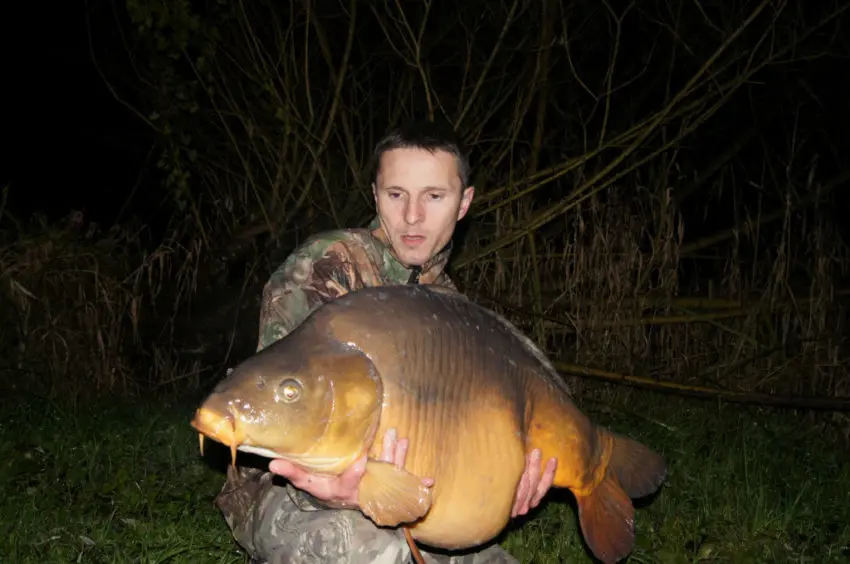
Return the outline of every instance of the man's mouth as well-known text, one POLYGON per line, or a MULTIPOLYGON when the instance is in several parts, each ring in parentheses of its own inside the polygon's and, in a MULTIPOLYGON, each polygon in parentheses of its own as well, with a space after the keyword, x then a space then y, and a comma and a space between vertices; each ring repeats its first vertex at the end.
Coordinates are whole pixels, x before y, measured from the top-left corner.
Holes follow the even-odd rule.
POLYGON ((402 235, 401 240, 404 245, 408 247, 418 247, 424 243, 426 239, 426 237, 422 235, 402 235))

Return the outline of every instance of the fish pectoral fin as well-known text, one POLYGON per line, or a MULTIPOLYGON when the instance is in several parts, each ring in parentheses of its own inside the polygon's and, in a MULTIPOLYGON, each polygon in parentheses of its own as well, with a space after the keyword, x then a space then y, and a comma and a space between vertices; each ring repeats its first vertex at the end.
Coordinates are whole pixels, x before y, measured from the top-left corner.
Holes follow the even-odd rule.
POLYGON ((420 519, 429 511, 431 503, 431 492, 429 487, 424 484, 422 478, 408 472, 390 463, 373 460, 368 460, 359 486, 358 495, 359 505, 362 512, 379 526, 393 527, 420 519))

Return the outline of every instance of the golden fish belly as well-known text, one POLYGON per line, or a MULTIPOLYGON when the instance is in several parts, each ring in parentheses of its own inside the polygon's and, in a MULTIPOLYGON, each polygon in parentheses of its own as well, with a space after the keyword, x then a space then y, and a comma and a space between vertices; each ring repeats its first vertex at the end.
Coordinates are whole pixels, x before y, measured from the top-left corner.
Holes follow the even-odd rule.
POLYGON ((432 504, 428 514, 411 528, 411 533, 417 541, 433 546, 448 549, 462 549, 484 544, 499 534, 508 523, 515 494, 525 463, 524 436, 514 403, 506 401, 495 394, 477 395, 472 401, 448 406, 446 401, 424 401, 403 392, 397 385, 390 384, 385 387, 386 404, 382 414, 377 436, 369 455, 378 458, 381 448, 380 439, 389 427, 397 429, 399 437, 406 437, 411 440, 404 467, 409 473, 436 480, 432 492, 432 504))

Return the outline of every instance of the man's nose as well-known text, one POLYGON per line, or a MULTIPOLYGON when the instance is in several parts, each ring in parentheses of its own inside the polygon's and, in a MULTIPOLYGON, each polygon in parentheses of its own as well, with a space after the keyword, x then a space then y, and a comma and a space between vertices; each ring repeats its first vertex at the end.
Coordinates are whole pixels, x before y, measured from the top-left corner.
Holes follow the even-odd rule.
POLYGON ((409 224, 415 224, 421 222, 424 216, 424 211, 421 204, 416 201, 408 201, 405 211, 405 221, 409 224))

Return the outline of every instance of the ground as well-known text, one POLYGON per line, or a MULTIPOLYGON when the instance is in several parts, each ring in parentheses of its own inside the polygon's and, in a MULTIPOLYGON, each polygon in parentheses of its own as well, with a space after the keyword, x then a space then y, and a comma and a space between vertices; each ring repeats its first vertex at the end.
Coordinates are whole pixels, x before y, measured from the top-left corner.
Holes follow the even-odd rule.
MULTIPOLYGON (((68 410, 36 400, 1 400, 0 417, 0 478, 7 492, 0 498, 0 563, 57 562, 159 562, 246 563, 211 501, 224 479, 212 448, 203 459, 199 454, 197 436, 187 424, 198 397, 175 405, 114 403, 68 410)), ((636 392, 615 402, 584 402, 583 409, 597 421, 639 439, 663 452, 669 463, 670 477, 659 495, 640 504, 636 515, 637 547, 627 562, 847 562, 850 554, 850 460, 828 424, 804 423, 800 414, 636 392)), ((591 562, 577 532, 574 506, 569 494, 552 496, 544 505, 505 534, 503 544, 524 563, 591 562)))

